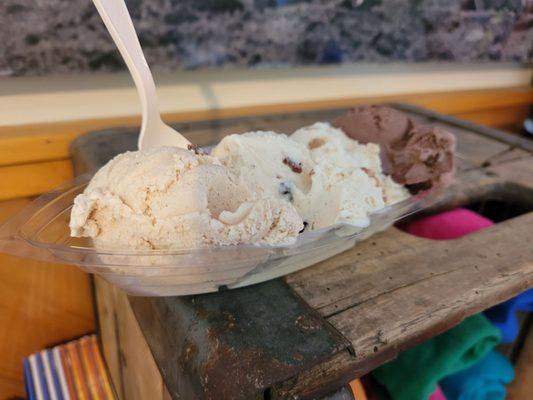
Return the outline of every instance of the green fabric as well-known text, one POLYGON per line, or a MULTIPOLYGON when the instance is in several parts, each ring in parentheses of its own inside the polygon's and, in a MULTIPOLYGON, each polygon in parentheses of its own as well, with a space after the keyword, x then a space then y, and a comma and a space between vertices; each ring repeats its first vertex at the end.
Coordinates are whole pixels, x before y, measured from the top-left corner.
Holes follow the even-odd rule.
POLYGON ((458 325, 418 346, 405 351, 392 361, 380 367, 373 372, 375 379, 386 387, 393 400, 426 400, 435 389, 438 381, 443 378, 473 365, 501 341, 501 333, 481 313, 466 319, 458 325))

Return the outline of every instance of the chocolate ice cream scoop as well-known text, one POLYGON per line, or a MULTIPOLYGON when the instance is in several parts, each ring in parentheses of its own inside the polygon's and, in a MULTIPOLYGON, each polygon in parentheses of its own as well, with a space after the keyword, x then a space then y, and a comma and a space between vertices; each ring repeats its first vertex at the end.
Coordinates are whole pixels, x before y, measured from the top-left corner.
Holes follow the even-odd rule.
POLYGON ((403 138, 407 131, 412 128, 413 123, 409 118, 400 112, 389 107, 372 105, 353 108, 336 119, 333 123, 334 126, 341 129, 350 137, 364 144, 371 142, 381 144, 390 144, 403 138))
POLYGON ((360 106, 352 109, 339 117, 334 121, 334 125, 344 131, 346 135, 362 143, 374 142, 380 144, 383 170, 386 174, 391 175, 396 182, 407 186, 413 191, 423 190, 446 183, 452 177, 454 165, 455 138, 453 134, 439 128, 424 126, 417 123, 400 112, 388 107, 374 106, 360 106))
POLYGON ((407 186, 415 192, 448 183, 453 175, 454 165, 455 139, 454 135, 440 128, 421 125, 417 125, 407 132, 401 140, 395 142, 387 147, 387 153, 392 165, 392 177, 396 182, 407 186))

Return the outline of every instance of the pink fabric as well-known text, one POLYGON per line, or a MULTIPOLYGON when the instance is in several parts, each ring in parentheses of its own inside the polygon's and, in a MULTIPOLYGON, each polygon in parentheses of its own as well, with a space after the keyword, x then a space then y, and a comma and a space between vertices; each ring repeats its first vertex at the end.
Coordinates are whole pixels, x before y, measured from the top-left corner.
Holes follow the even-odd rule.
POLYGON ((472 211, 462 208, 456 209, 429 216, 407 224, 401 227, 404 231, 416 236, 437 240, 445 240, 454 239, 485 228, 494 225, 492 221, 472 211))
POLYGON ((437 386, 436 390, 429 396, 428 400, 446 400, 446 398, 440 387, 441 386, 437 386))

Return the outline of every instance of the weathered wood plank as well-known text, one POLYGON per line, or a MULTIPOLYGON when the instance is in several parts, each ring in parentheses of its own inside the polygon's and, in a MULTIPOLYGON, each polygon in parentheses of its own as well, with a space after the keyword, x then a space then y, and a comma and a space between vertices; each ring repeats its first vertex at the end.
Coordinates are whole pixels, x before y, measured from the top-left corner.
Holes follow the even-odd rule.
POLYGON ((144 399, 162 400, 164 395, 164 387, 163 380, 153 356, 132 310, 128 305, 128 299, 126 294, 118 288, 115 293, 116 308, 123 311, 117 314, 118 336, 119 347, 118 351, 121 361, 123 392, 123 400, 146 400, 144 399))
POLYGON ((358 377, 392 358, 398 353, 452 327, 466 317, 507 299, 533 286, 533 248, 531 240, 533 229, 533 212, 524 216, 506 221, 493 227, 452 242, 434 241, 417 249, 414 254, 405 253, 397 255, 396 260, 384 260, 385 267, 380 270, 375 270, 380 264, 371 262, 359 266, 358 275, 366 282, 362 285, 364 290, 354 285, 352 306, 330 313, 327 320, 342 333, 353 345, 354 355, 342 354, 327 363, 303 373, 296 380, 281 386, 278 390, 286 399, 297 393, 302 396, 320 392, 331 382, 358 377))
POLYGON ((533 187, 533 157, 529 157, 525 158, 522 158, 504 163, 491 165, 486 171, 501 180, 518 184, 524 187, 533 187))
POLYGON ((501 165, 509 162, 513 162, 532 157, 533 155, 525 150, 513 148, 512 147, 508 149, 491 157, 484 161, 481 165, 486 168, 492 167, 497 165, 501 165))
MULTIPOLYGON (((465 129, 474 132, 478 135, 498 142, 525 149, 533 153, 533 143, 528 139, 520 135, 512 134, 496 129, 493 127, 481 125, 474 122, 459 118, 453 115, 449 115, 445 117, 440 113, 415 106, 407 104, 397 104, 396 106, 403 111, 417 114, 434 122, 444 122, 448 125, 457 128, 465 129)), ((516 121, 521 124, 523 121, 516 121)))
POLYGON ((98 320, 98 333, 102 351, 110 376, 115 392, 119 400, 124 399, 124 395, 121 364, 119 349, 118 318, 117 314, 124 311, 117 309, 116 299, 115 301, 117 288, 100 277, 95 275, 94 280, 94 294, 96 303, 98 320))
POLYGON ((356 301, 353 297, 356 292, 378 289, 382 284, 386 284, 393 277, 383 276, 378 272, 387 271, 387 262, 395 259, 397 254, 401 252, 405 254, 413 256, 417 253, 416 247, 424 242, 410 235, 400 233, 395 227, 376 235, 366 241, 359 243, 353 248, 330 259, 285 277, 287 283, 312 307, 318 310, 324 315, 332 314, 343 308, 348 307, 356 301), (375 276, 379 277, 379 286, 375 288, 375 282, 368 281, 375 276))
MULTIPOLYGON (((324 315, 330 315, 359 302, 361 293, 369 292, 372 297, 378 291, 394 283, 394 279, 407 267, 404 263, 405 259, 416 258, 420 253, 421 249, 432 244, 433 242, 406 234, 395 228, 391 228, 387 231, 374 236, 368 240, 357 244, 354 248, 314 266, 290 275, 285 278, 288 284, 313 307, 317 309, 324 315), (390 264, 399 266, 389 270, 390 264)), ((450 193, 450 201, 445 203, 448 207, 456 202, 462 203, 473 196, 490 190, 498 180, 476 170, 464 174, 461 183, 461 191, 457 193, 450 193)))
MULTIPOLYGON (((455 240, 452 247, 449 242, 435 241, 426 244, 416 256, 400 254, 394 263, 388 263, 388 269, 393 277, 394 285, 384 285, 373 295, 362 294, 360 302, 347 310, 333 315, 328 320, 352 341, 359 357, 365 357, 376 351, 371 345, 388 347, 404 340, 401 336, 416 333, 413 328, 422 331, 454 315, 464 317, 472 303, 497 303, 531 286, 533 282, 533 249, 531 238, 533 213, 518 219, 504 221, 501 225, 455 240)), ((374 274, 377 283, 380 274, 374 274)))
POLYGON ((457 157, 466 161, 473 166, 480 167, 488 160, 509 150, 510 146, 475 134, 466 130, 455 127, 451 128, 445 124, 441 123, 432 123, 432 125, 441 127, 454 133, 457 139, 457 157))
POLYGON ((139 325, 128 303, 128 298, 124 292, 101 278, 95 277, 95 283, 99 322, 99 333, 104 355, 115 391, 120 400, 142 400, 147 399, 162 400, 171 398, 164 384, 152 354, 143 335, 139 325))

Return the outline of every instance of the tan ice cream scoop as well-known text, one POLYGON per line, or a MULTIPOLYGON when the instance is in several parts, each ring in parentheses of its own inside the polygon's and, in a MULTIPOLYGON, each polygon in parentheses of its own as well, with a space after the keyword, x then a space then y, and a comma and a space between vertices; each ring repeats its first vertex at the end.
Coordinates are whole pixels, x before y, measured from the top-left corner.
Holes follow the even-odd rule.
POLYGON ((213 157, 174 147, 164 147, 120 154, 99 170, 83 193, 76 197, 71 215, 70 227, 72 236, 92 238, 96 247, 106 249, 173 249, 249 243, 278 244, 293 243, 303 226, 301 218, 291 204, 274 198, 261 197, 240 181, 213 157))

